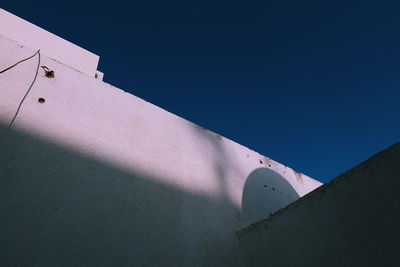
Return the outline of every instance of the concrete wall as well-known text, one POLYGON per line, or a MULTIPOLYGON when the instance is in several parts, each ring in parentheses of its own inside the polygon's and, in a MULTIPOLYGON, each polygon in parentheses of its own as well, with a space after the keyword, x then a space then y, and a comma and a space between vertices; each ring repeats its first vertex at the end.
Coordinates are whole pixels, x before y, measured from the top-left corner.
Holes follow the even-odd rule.
MULTIPOLYGON (((316 188, 320 183, 234 142, 178 117, 126 92, 84 74, 42 55, 40 63, 55 71, 55 78, 47 78, 42 68, 11 129, 7 130, 21 100, 33 79, 37 64, 37 56, 0 75, 0 198, 0 266, 26 265, 47 266, 101 265, 160 266, 239 266, 240 262, 235 231, 263 217, 316 188), (41 97, 45 102, 38 102, 41 97)), ((36 52, 0 36, 0 70, 36 52)))
POLYGON ((362 266, 400 266, 399 250, 400 246, 400 195, 397 191, 400 186, 400 142, 389 148, 309 194, 286 207, 267 219, 243 230, 238 233, 241 254, 246 267, 267 266, 362 266))

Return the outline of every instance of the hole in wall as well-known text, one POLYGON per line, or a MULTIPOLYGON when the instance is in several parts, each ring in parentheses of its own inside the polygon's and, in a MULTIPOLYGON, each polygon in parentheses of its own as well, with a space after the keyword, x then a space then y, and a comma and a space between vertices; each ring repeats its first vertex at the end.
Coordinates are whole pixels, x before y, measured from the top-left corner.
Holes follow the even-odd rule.
POLYGON ((38 98, 38 102, 41 103, 45 103, 45 99, 43 98, 38 98))
POLYGON ((46 72, 45 76, 48 78, 54 78, 55 77, 54 72, 55 71, 50 71, 46 72))
POLYGON ((48 78, 54 78, 55 76, 55 74, 53 70, 51 70, 46 66, 41 66, 45 72, 45 76, 48 78))

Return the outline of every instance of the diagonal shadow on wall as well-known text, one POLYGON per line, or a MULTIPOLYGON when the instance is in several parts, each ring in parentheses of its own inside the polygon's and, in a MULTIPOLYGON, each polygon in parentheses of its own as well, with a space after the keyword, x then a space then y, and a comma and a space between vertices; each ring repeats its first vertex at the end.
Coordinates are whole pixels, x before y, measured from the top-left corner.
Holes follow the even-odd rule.
POLYGON ((219 228, 226 218, 220 213, 221 205, 227 210, 237 209, 225 199, 222 204, 216 199, 186 191, 159 182, 153 177, 120 169, 109 164, 69 150, 63 147, 15 130, 7 130, 1 125, 0 130, 0 213, 1 222, 0 233, 0 262, 2 266, 28 265, 41 266, 66 266, 85 265, 108 266, 112 265, 135 266, 237 266, 237 262, 229 260, 234 252, 230 246, 226 246, 228 236, 219 228), (184 204, 194 211, 189 218, 182 211, 184 204), (193 238, 193 242, 187 239, 193 238))

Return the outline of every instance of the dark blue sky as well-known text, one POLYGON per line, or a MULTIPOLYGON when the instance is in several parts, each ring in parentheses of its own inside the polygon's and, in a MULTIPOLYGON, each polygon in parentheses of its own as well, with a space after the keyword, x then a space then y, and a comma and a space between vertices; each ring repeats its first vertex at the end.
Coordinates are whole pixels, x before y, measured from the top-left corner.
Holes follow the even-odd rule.
POLYGON ((400 126, 399 86, 400 40, 400 4, 377 1, 280 1, 241 2, 143 1, 108 1, 103 3, 82 1, 78 4, 67 1, 48 1, 25 3, 14 1, 3 3, 3 8, 88 50, 100 55, 99 70, 105 72, 105 81, 204 127, 218 133, 321 181, 326 182, 399 140, 400 126))

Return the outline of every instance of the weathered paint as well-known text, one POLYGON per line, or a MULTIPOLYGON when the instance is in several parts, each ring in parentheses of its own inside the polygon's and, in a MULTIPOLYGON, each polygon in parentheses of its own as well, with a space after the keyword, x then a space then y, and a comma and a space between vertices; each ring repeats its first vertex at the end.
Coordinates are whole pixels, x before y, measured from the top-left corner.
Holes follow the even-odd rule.
MULTIPOLYGON (((0 185, 1 190, 0 215, 3 221, 0 230, 0 262, 4 265, 86 265, 175 266, 239 266, 239 261, 235 232, 250 222, 243 219, 242 198, 256 205, 251 191, 243 192, 248 177, 253 173, 263 173, 252 186, 260 182, 276 187, 277 192, 288 190, 299 197, 318 187, 320 183, 302 174, 301 184, 293 170, 234 142, 198 126, 132 95, 92 77, 83 74, 42 54, 40 64, 54 71, 54 78, 47 78, 43 69, 39 69, 39 75, 10 130, 6 130, 35 73, 38 58, 33 58, 0 75, 1 96, 0 105, 1 138, 0 185)), ((0 36, 0 70, 36 52, 0 36)), ((288 204, 286 200, 265 190, 266 198, 258 191, 257 199, 271 202, 262 204, 263 208, 248 206, 251 216, 259 217, 288 204)))

